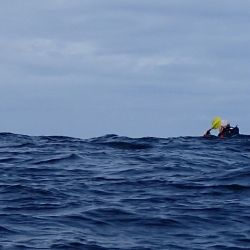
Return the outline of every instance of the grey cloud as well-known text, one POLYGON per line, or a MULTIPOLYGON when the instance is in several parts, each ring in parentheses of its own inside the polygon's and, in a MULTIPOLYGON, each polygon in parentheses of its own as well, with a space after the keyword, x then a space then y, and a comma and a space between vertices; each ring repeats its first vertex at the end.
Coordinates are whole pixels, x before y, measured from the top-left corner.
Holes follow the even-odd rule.
POLYGON ((245 107, 249 106, 248 96, 250 88, 248 83, 250 75, 248 68, 249 54, 249 40, 248 27, 250 2, 241 0, 236 2, 231 0, 213 1, 152 0, 125 1, 109 0, 105 1, 95 0, 46 0, 42 1, 26 0, 3 1, 0 5, 1 20, 0 24, 1 36, 0 42, 1 56, 0 60, 1 88, 0 101, 5 121, 3 127, 17 132, 34 133, 53 133, 87 137, 117 132, 135 136, 152 135, 165 136, 185 134, 200 134, 196 126, 187 127, 182 125, 186 119, 196 119, 199 127, 207 127, 212 115, 222 114, 234 118, 245 124, 250 122, 245 115, 245 107), (19 121, 24 114, 23 121, 14 124, 16 113, 19 121), (68 117, 79 122, 73 124, 67 123, 68 117), (61 121, 60 129, 56 127, 56 118, 61 121), (41 123, 36 125, 30 121, 34 118, 41 123), (99 125, 102 120, 105 126, 99 125))

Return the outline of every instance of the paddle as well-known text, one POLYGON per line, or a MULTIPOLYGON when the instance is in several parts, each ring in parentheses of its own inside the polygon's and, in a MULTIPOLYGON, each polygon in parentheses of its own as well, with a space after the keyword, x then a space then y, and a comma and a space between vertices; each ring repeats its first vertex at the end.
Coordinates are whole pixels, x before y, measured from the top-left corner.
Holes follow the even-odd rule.
POLYGON ((212 129, 216 129, 220 128, 221 124, 222 121, 220 117, 216 116, 218 117, 216 117, 212 120, 212 124, 211 131, 212 129))
POLYGON ((222 121, 220 117, 216 116, 218 117, 215 117, 212 121, 212 127, 208 130, 206 131, 204 135, 205 137, 210 136, 210 132, 211 130, 220 128, 221 124, 222 121))

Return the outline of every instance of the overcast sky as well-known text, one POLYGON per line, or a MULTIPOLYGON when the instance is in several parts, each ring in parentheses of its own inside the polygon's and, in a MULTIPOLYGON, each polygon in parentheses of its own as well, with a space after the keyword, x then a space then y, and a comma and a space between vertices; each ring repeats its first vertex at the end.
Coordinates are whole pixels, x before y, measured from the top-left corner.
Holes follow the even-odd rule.
POLYGON ((250 100, 250 0, 212 0, 206 1, 192 0, 26 0, 13 0, 0 2, 0 73, 1 77, 0 88, 0 108, 1 114, 0 131, 34 135, 64 135, 85 138, 100 136, 111 133, 133 137, 154 136, 164 137, 175 136, 199 135, 210 126, 210 121, 214 116, 219 115, 240 127, 243 133, 249 133, 250 118, 249 114, 250 100))

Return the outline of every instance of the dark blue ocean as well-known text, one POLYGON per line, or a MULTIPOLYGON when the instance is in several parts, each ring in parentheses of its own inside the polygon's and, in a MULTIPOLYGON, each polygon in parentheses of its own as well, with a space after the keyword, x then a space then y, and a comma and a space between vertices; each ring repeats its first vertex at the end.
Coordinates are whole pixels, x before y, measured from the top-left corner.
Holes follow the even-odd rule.
POLYGON ((0 250, 47 249, 119 250, 161 250, 170 249, 177 250, 226 249, 250 249, 250 136, 245 136, 229 139, 206 139, 199 137, 159 138, 139 138, 135 139, 110 135, 86 140, 59 136, 47 136, 35 137, 5 133, 0 133, 0 250))

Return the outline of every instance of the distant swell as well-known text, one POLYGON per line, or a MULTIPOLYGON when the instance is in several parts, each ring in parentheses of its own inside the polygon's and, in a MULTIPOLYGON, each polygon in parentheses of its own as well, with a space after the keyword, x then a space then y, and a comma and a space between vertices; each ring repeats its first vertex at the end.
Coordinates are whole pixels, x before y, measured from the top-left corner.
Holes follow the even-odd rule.
POLYGON ((152 146, 148 144, 131 143, 127 142, 108 142, 106 143, 100 143, 100 145, 108 146, 113 148, 122 149, 130 150, 145 149, 151 148, 152 146))

